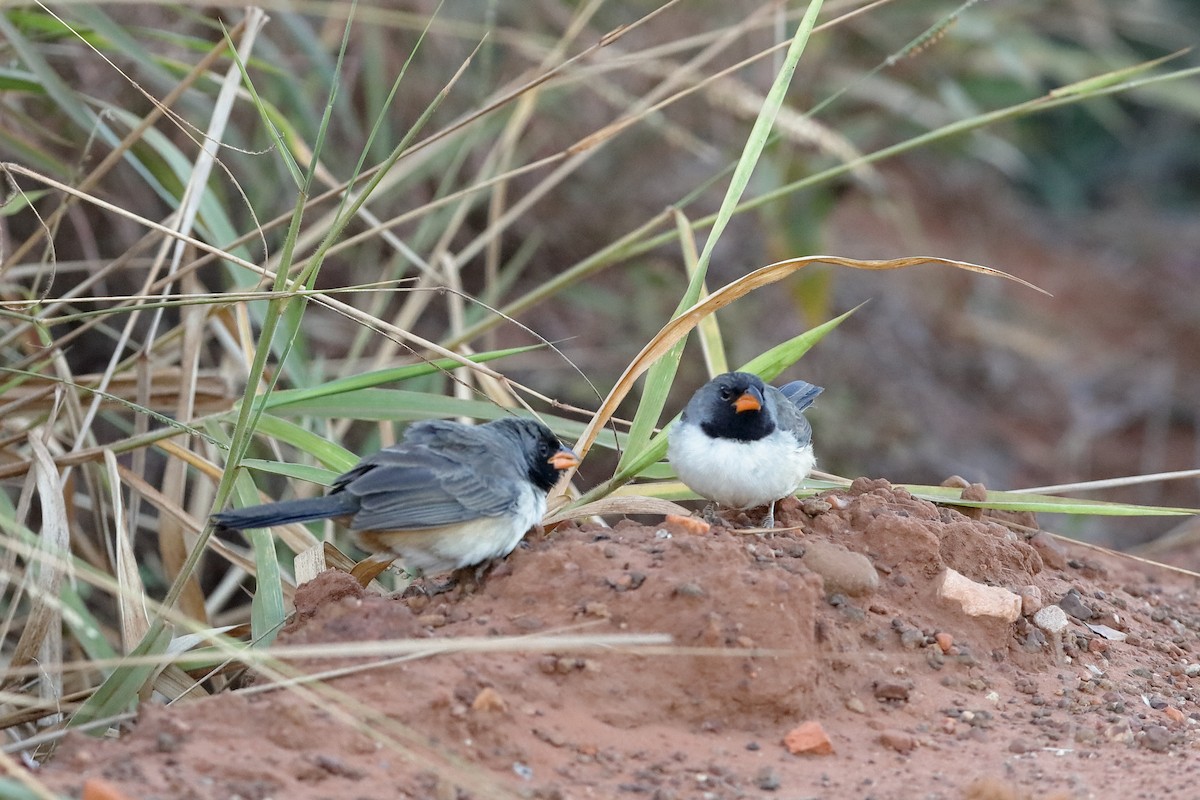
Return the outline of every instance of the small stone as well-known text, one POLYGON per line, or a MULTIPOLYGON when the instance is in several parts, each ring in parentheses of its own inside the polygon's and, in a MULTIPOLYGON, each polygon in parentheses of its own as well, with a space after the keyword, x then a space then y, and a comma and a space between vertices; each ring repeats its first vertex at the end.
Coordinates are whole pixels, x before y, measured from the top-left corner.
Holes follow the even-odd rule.
POLYGON ((585 615, 602 619, 609 619, 611 614, 606 603, 598 601, 590 601, 585 604, 583 610, 585 615))
POLYGON ((906 649, 913 650, 922 647, 925 643, 925 636, 923 632, 915 628, 907 628, 900 633, 900 645, 906 649))
POLYGON ((889 679, 875 681, 873 688, 873 693, 876 699, 882 702, 906 702, 909 698, 912 687, 911 683, 889 679))
POLYGON ((1063 546, 1049 534, 1040 530, 1027 541, 1040 555, 1045 565, 1052 569, 1062 570, 1067 567, 1068 561, 1063 546))
POLYGON ((129 796, 116 785, 102 778, 90 777, 84 781, 82 788, 82 799, 87 800, 102 800, 106 798, 118 800, 129 796))
POLYGON ((821 514, 828 513, 833 507, 831 503, 827 500, 815 497, 810 497, 801 501, 800 508, 803 513, 811 517, 815 517, 821 514))
POLYGON ((803 754, 814 755, 832 755, 834 751, 832 744, 822 725, 817 721, 807 721, 788 732, 784 739, 784 744, 790 754, 797 755, 803 754))
POLYGON ((705 598, 707 594, 703 587, 696 583, 688 581, 677 584, 672 591, 677 596, 695 598, 705 598))
POLYGON ((849 711, 860 714, 866 714, 866 707, 862 700, 856 695, 852 695, 846 699, 844 705, 849 711))
POLYGON ((879 587, 879 577, 872 562, 864 555, 847 550, 839 545, 820 540, 815 540, 808 543, 803 560, 805 566, 822 577, 827 593, 838 593, 850 596, 862 596, 872 593, 879 587))
POLYGON ((946 632, 939 632, 934 635, 935 642, 941 650, 943 654, 948 654, 953 645, 954 639, 952 635, 946 632))
POLYGON ((471 705, 471 709, 476 712, 498 712, 502 713, 507 711, 507 703, 499 693, 492 687, 484 687, 476 696, 471 705))
POLYGON ((1091 619, 1095 616, 1095 611, 1089 606, 1082 601, 1079 593, 1075 590, 1071 589, 1058 601, 1058 605, 1069 615, 1078 619, 1085 621, 1091 619))
POLYGON ((1000 618, 1007 622, 1015 622, 1021 615, 1022 602, 1019 596, 1003 588, 984 585, 971 580, 952 569, 947 569, 943 572, 938 594, 940 598, 956 601, 967 615, 976 617, 983 616, 1000 618))
MULTIPOLYGON (((974 483, 963 489, 960 496, 962 500, 970 502, 986 502, 987 498, 987 491, 983 484, 978 483, 974 483)), ((978 520, 982 519, 983 513, 983 509, 975 507, 964 506, 958 509, 963 515, 971 519, 978 520)))
POLYGON ((781 784, 778 775, 772 767, 768 766, 764 766, 756 773, 755 780, 755 785, 760 789, 764 791, 775 791, 779 789, 781 784))
POLYGON ((1033 621, 1038 628, 1052 635, 1060 634, 1069 624, 1069 620, 1063 609, 1057 605, 1050 605, 1044 607, 1035 613, 1033 621))
POLYGON ((1195 663, 1189 664, 1184 668, 1185 675, 1189 677, 1195 677, 1200 676, 1200 663, 1195 663))
POLYGON ((568 743, 564 736, 556 731, 552 731, 540 728, 534 728, 532 731, 533 735, 540 740, 554 747, 559 748, 563 747, 568 743))
POLYGON ((917 743, 915 738, 910 734, 903 731, 893 730, 885 730, 879 734, 879 740, 880 744, 887 748, 902 754, 910 753, 915 748, 917 743))
POLYGON ((1168 706, 1164 709, 1164 713, 1173 724, 1182 724, 1186 719, 1186 717, 1182 710, 1174 706, 1168 706))
POLYGON ((1009 752, 1016 754, 1023 754, 1031 752, 1037 749, 1035 744, 1027 739, 1021 738, 1011 740, 1008 747, 1009 752))
POLYGON ((670 525, 683 532, 695 535, 701 535, 709 533, 711 529, 711 525, 705 521, 697 517, 674 515, 665 515, 664 524, 670 525))
POLYGON ((438 628, 444 626, 447 622, 447 618, 445 614, 433 612, 418 616, 417 620, 418 624, 427 627, 438 628))
POLYGON ((1137 739, 1140 745, 1155 752, 1166 752, 1171 747, 1171 735, 1169 730, 1165 726, 1157 725, 1150 725, 1143 728, 1143 730, 1137 735, 1137 739))
POLYGON ((1022 600, 1022 614, 1026 616, 1030 616, 1034 614, 1043 607, 1044 603, 1043 593, 1039 587, 1031 585, 1020 588, 1019 594, 1022 600))

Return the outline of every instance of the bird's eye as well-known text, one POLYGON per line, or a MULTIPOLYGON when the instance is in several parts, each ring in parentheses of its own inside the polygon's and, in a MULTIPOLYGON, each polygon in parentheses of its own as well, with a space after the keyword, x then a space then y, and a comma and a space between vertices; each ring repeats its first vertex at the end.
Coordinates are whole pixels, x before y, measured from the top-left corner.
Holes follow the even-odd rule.
POLYGON ((720 390, 720 396, 721 400, 726 401, 730 400, 732 396, 732 390, 728 387, 723 386, 720 390))
POLYGON ((544 457, 548 457, 551 453, 551 449, 550 444, 545 440, 541 440, 539 447, 539 454, 544 457))

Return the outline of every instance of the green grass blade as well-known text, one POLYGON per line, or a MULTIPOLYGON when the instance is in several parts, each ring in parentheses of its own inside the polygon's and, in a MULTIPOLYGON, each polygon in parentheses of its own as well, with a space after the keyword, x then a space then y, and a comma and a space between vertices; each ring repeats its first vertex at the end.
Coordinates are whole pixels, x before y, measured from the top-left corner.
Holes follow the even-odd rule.
MULTIPOLYGON (((282 626, 287 614, 281 573, 274 538, 268 529, 246 529, 243 534, 251 543, 255 566, 255 580, 256 584, 251 603, 251 633, 255 648, 269 646, 282 626)), ((253 505, 260 502, 257 490, 249 475, 240 470, 233 489, 242 505, 253 505)))
MULTIPOLYGON (((440 359, 433 361, 364 373, 335 380, 310 388, 274 391, 266 402, 264 408, 271 409, 297 402, 324 397, 342 395, 351 391, 376 387, 386 383, 397 382, 449 371, 461 367, 459 363, 450 359, 440 359)), ((538 349, 544 346, 539 344, 475 354, 467 357, 473 363, 483 363, 538 349)))
POLYGON ((824 323, 800 334, 768 350, 752 359, 740 368, 740 370, 757 374, 766 382, 771 382, 785 370, 794 364, 817 343, 865 304, 865 302, 824 323))
POLYGON ((1013 511, 1024 511, 1078 515, 1119 516, 1175 516, 1200 514, 1200 509, 1129 504, 1087 499, 1070 498, 1039 494, 987 490, 987 501, 969 501, 961 499, 961 489, 953 487, 897 484, 897 488, 902 488, 919 498, 946 505, 1013 511))
MULTIPOLYGON (((643 391, 628 436, 628 445, 621 455, 618 465, 618 472, 626 468, 635 455, 644 450, 658 423, 678 370, 686 342, 684 337, 648 369, 643 386, 643 391)), ((677 212, 675 216, 680 235, 685 264, 690 277, 687 287, 672 316, 677 317, 697 302, 703 289, 705 271, 698 262, 695 246, 686 217, 677 212)))
MULTIPOLYGON (((153 663, 137 663, 118 667, 79 708, 68 723, 68 727, 76 727, 92 721, 118 715, 127 711, 134 705, 142 688, 153 676, 159 666, 153 663)), ((165 653, 172 639, 172 627, 164 624, 153 625, 140 643, 129 655, 134 658, 161 655, 165 653)), ((89 731, 92 735, 101 736, 105 732, 103 728, 89 731)))
POLYGON ((256 432, 284 442, 308 454, 328 468, 337 470, 339 474, 351 468, 357 461, 356 456, 348 450, 322 436, 291 422, 269 414, 262 414, 256 432))

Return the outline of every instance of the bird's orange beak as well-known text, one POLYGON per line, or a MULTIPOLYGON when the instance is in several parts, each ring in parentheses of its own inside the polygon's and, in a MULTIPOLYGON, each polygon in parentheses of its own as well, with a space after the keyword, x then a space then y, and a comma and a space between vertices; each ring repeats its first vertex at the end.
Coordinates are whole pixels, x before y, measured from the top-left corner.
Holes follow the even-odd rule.
POLYGON ((563 447, 550 457, 548 461, 556 470, 565 470, 579 465, 580 461, 578 457, 573 451, 568 448, 563 447))
POLYGON ((749 411, 760 411, 762 406, 761 399, 757 392, 748 389, 733 402, 736 413, 741 413, 749 411))

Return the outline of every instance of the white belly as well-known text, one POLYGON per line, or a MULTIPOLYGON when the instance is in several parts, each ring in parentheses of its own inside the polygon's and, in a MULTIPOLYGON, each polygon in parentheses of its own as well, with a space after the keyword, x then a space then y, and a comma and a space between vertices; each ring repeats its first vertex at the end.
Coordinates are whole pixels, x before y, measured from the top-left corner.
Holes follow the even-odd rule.
POLYGON ((403 531, 363 531, 356 533, 361 547, 368 550, 396 555, 407 571, 420 575, 430 575, 476 565, 510 554, 529 530, 540 522, 546 511, 546 496, 530 486, 512 513, 494 517, 484 517, 458 525, 403 531))
POLYGON ((668 457, 679 478, 696 493, 721 505, 739 509, 751 508, 767 504, 794 493, 816 464, 811 443, 799 447, 791 435, 778 431, 760 440, 749 442, 708 438, 697 425, 681 425, 672 434, 669 440, 668 457))

